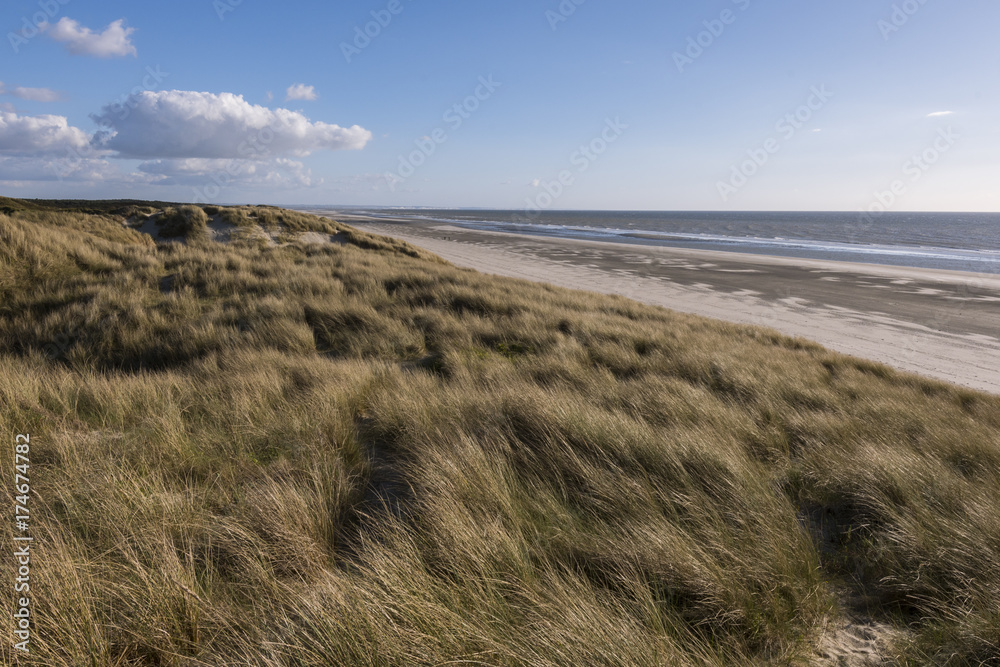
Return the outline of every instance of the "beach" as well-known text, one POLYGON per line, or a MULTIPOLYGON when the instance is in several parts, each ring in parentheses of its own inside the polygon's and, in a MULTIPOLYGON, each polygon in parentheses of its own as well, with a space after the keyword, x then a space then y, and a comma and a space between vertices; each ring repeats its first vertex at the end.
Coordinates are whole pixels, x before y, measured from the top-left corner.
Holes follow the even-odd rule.
POLYGON ((332 217, 363 230, 402 239, 426 249, 455 264, 488 273, 626 297, 679 311, 738 323, 770 327, 787 335, 813 340, 833 350, 887 364, 898 369, 1000 395, 1000 279, 999 275, 702 250, 534 236, 462 228, 452 225, 397 218, 376 218, 339 212, 332 217))

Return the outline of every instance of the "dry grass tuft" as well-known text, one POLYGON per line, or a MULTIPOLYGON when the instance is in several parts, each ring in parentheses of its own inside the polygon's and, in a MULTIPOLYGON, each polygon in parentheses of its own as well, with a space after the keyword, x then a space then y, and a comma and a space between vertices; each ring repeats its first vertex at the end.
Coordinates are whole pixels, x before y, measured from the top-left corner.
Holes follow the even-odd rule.
POLYGON ((165 238, 197 238, 206 236, 207 230, 208 216, 204 210, 197 206, 187 205, 185 206, 167 208, 157 220, 160 235, 165 238))

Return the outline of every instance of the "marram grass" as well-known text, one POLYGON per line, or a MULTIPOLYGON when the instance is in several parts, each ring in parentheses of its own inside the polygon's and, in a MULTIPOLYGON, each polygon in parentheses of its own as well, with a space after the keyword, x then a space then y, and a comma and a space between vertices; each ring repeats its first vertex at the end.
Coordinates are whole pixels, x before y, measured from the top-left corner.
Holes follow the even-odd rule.
MULTIPOLYGON (((172 210, 181 229, 203 230, 206 216, 274 231, 336 234, 335 244, 217 244, 194 232, 186 243, 159 245, 122 222, 125 215, 145 217, 162 207, 5 202, 0 218, 0 431, 13 451, 14 434, 32 434, 33 629, 30 661, 4 643, 3 664, 106 667, 132 665, 808 665, 821 633, 853 599, 872 617, 901 628, 891 657, 900 664, 986 665, 1000 663, 1000 399, 898 372, 769 331, 687 316, 625 300, 463 271, 410 246, 312 216, 267 208, 172 210)), ((0 552, 12 553, 11 531, 4 530, 0 552)), ((13 507, 13 484, 4 483, 5 504, 13 507)))

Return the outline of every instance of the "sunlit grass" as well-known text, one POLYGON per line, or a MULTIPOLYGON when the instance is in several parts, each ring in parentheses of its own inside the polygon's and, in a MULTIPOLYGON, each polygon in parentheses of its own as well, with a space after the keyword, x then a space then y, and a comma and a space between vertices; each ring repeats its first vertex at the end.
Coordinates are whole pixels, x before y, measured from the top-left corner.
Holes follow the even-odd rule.
POLYGON ((4 648, 5 665, 403 665, 457 663, 503 665, 760 665, 806 660, 824 619, 838 615, 838 590, 849 589, 866 601, 869 614, 913 630, 896 649, 915 663, 985 664, 1000 659, 1000 400, 847 357, 770 331, 683 315, 621 299, 461 271, 405 243, 363 233, 329 220, 271 208, 184 210, 197 228, 213 215, 235 225, 336 234, 343 244, 223 245, 202 239, 162 246, 122 223, 129 211, 75 212, 25 207, 0 217, 0 431, 32 434, 33 603, 37 625, 30 663, 4 648))

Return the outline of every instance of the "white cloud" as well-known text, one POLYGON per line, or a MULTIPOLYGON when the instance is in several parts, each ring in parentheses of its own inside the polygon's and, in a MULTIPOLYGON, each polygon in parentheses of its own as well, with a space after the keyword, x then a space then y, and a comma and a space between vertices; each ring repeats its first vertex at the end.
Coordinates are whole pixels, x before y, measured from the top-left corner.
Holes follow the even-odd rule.
POLYGON ((952 111, 940 111, 938 112, 934 112, 927 115, 927 117, 939 117, 951 115, 955 113, 952 111))
POLYGON ((0 182, 39 182, 52 181, 83 183, 120 183, 125 184, 148 183, 154 180, 149 175, 136 173, 126 173, 121 171, 118 166, 104 159, 71 157, 0 157, 0 182))
POLYGON ((288 87, 286 94, 286 101, 293 100, 298 100, 313 101, 317 99, 317 95, 314 86, 309 86, 299 83, 288 87))
POLYGON ((42 102, 53 102, 61 100, 61 96, 58 92, 45 88, 36 88, 16 87, 11 92, 12 95, 21 99, 42 102))
POLYGON ((310 170, 301 162, 284 158, 277 158, 266 161, 235 159, 185 158, 147 161, 139 165, 140 172, 153 176, 157 185, 186 185, 203 186, 216 185, 220 187, 259 186, 289 188, 311 187, 323 182, 313 178, 310 170))
POLYGON ((112 105, 105 106, 99 114, 92 116, 93 120, 107 129, 95 135, 95 144, 118 152, 119 157, 150 158, 205 158, 262 160, 284 155, 305 156, 320 149, 335 150, 362 149, 372 137, 371 132, 357 125, 347 128, 338 125, 311 121, 301 113, 279 108, 275 110, 246 102, 243 97, 229 93, 217 94, 175 90, 171 91, 144 91, 130 97, 128 102, 131 112, 123 119, 112 105))
POLYGON ((69 125, 66 117, 53 115, 21 116, 12 112, 0 111, 0 155, 33 157, 48 155, 64 155, 90 152, 90 137, 83 130, 69 125))
POLYGON ((9 95, 23 99, 32 101, 47 102, 52 102, 60 100, 61 96, 58 92, 45 88, 38 88, 16 87, 12 89, 7 89, 2 81, 0 83, 0 95, 9 95))
POLYGON ((96 33, 86 27, 82 26, 76 21, 67 17, 63 17, 53 26, 46 26, 47 33, 52 39, 66 44, 67 49, 74 55, 86 55, 104 58, 130 55, 137 56, 137 51, 130 38, 135 29, 124 27, 124 19, 117 20, 108 25, 102 33, 96 33))

